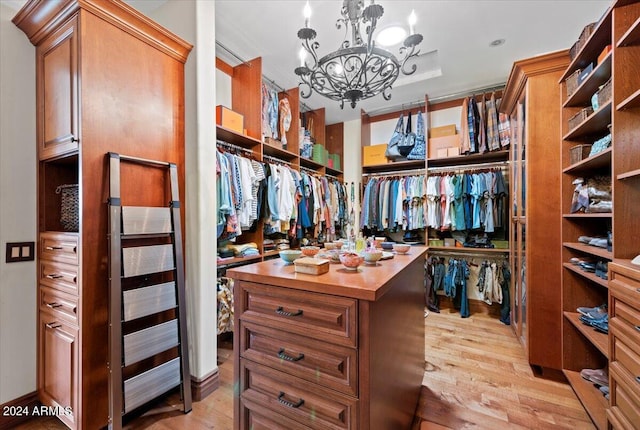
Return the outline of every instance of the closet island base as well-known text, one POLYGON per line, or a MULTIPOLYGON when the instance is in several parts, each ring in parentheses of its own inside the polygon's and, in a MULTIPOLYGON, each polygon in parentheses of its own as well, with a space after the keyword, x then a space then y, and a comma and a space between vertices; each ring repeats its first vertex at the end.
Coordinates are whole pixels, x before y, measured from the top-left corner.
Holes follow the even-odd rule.
POLYGON ((426 247, 413 246, 408 254, 348 271, 342 265, 332 264, 328 273, 319 276, 294 272, 294 267, 281 260, 272 260, 228 270, 227 276, 234 278, 234 376, 236 388, 234 402, 234 429, 243 429, 410 429, 414 418, 423 380, 425 357, 424 310, 424 267, 426 247))

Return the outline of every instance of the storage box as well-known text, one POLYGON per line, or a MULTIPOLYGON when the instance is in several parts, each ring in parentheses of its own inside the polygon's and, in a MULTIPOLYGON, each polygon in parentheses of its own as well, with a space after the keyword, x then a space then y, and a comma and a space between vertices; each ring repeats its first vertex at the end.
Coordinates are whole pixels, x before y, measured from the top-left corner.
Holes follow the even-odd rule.
POLYGON ((455 247, 456 245, 456 243, 455 239, 451 238, 445 238, 444 241, 444 246, 449 247, 455 247))
POLYGON ((433 138, 446 136, 455 135, 456 133, 456 125, 454 124, 449 124, 451 125, 447 125, 438 127, 432 127, 429 131, 429 137, 433 138))
POLYGON ((228 129, 236 132, 243 135, 244 129, 244 116, 234 111, 221 105, 217 105, 216 108, 216 124, 228 129))
POLYGON ((388 160, 385 156, 385 152, 387 148, 387 144, 380 144, 376 145, 363 146, 363 157, 362 166, 369 166, 383 164, 387 164, 388 160))
POLYGON ((602 63, 609 53, 611 51, 612 47, 611 45, 607 45, 601 52, 598 57, 597 62, 598 65, 602 63))
POLYGON ((298 273, 302 273, 314 275, 318 275, 329 272, 330 260, 307 257, 302 257, 294 260, 294 271, 298 273))
POLYGON ((428 245, 430 246, 439 247, 444 246, 444 241, 439 239, 429 239, 428 241, 428 245))
POLYGON ((572 130, 582 123, 583 121, 587 119, 590 114, 594 112, 592 107, 587 107, 585 108, 584 108, 568 120, 569 131, 570 130, 572 130))
POLYGON ((491 243, 493 244, 495 248, 500 249, 508 249, 509 247, 509 242, 506 240, 493 240, 492 238, 491 243))
POLYGON ((594 66, 593 63, 591 63, 581 71, 578 77, 578 86, 588 77, 593 70, 594 66))
POLYGON ((597 92, 597 103, 598 107, 601 107, 611 100, 612 92, 612 82, 610 77, 609 79, 605 84, 601 86, 597 92))
POLYGON ((450 135, 446 136, 431 138, 428 139, 428 158, 446 158, 448 155, 448 148, 460 148, 460 135, 450 135), (444 149, 444 152, 440 152, 438 151, 444 149))
POLYGON ((452 157, 459 156, 460 154, 460 148, 458 147, 449 147, 451 148, 447 148, 447 157, 452 157))
POLYGON ((579 85, 579 83, 578 82, 581 70, 577 69, 576 71, 569 76, 565 79, 567 97, 570 97, 577 89, 579 85))
POLYGON ((574 164, 586 158, 588 158, 591 150, 591 144, 579 144, 581 145, 576 145, 570 148, 570 164, 574 164))

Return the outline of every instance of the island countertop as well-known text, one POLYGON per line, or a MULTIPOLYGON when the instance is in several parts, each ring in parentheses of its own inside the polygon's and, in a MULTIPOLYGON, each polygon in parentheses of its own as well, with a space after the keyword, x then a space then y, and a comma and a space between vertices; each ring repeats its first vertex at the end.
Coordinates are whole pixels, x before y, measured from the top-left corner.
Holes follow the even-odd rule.
POLYGON ((385 294, 392 284, 391 280, 413 262, 419 259, 423 262, 427 248, 423 246, 412 246, 407 254, 395 254, 392 259, 378 261, 376 265, 363 264, 357 271, 346 270, 341 263, 331 263, 329 271, 321 275, 313 275, 294 272, 294 264, 288 264, 279 258, 227 270, 227 276, 240 280, 267 284, 308 291, 323 293, 372 301, 376 301, 385 294))

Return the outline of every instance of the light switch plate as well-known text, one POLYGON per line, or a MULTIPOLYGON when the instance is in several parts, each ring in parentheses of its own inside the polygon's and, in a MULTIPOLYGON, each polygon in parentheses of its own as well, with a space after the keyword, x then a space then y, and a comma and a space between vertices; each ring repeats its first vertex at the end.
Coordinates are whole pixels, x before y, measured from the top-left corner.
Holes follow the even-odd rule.
POLYGON ((33 261, 35 258, 35 242, 19 242, 15 243, 7 242, 6 247, 6 263, 18 262, 27 261, 33 261))

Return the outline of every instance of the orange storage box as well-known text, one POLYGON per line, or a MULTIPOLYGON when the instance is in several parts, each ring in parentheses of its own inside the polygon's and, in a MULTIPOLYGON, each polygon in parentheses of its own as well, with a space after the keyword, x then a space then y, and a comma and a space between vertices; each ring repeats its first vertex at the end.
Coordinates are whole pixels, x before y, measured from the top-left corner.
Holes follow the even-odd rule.
POLYGON ((445 136, 433 138, 429 138, 428 143, 428 159, 444 158, 451 156, 458 155, 460 146, 460 135, 451 135, 449 136, 445 136))
POLYGON ((384 156, 387 148, 387 144, 379 144, 375 145, 363 146, 363 151, 362 166, 370 166, 375 165, 384 164, 388 163, 388 159, 384 156))
POLYGON ((236 132, 239 134, 244 134, 244 116, 222 105, 218 105, 216 108, 216 124, 225 128, 236 132))
POLYGON ((454 124, 449 124, 451 125, 447 125, 438 127, 432 127, 429 131, 429 137, 434 138, 446 136, 455 135, 456 133, 456 125, 454 124))

